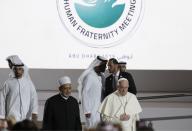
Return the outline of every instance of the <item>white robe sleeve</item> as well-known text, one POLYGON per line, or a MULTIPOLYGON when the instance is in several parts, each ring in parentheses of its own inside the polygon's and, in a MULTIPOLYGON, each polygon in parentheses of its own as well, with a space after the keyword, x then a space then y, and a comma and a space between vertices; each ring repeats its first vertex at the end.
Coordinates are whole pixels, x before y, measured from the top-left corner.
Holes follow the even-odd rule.
POLYGON ((112 115, 111 108, 114 108, 112 107, 113 103, 112 100, 114 99, 110 96, 112 95, 110 95, 105 98, 100 106, 98 111, 101 115, 102 120, 108 122, 117 122, 118 121, 117 118, 113 117, 112 115))
POLYGON ((112 115, 112 110, 113 106, 114 102, 113 104, 113 99, 112 95, 110 95, 106 97, 101 104, 98 110, 99 113, 104 115, 105 116, 111 117, 112 115))
POLYGON ((30 110, 31 112, 29 113, 38 114, 38 99, 36 90, 34 85, 29 74, 29 69, 25 64, 24 66, 24 77, 28 80, 30 85, 31 85, 31 94, 30 92, 31 96, 30 102, 31 104, 30 103, 31 107, 30 105, 30 110))
POLYGON ((131 116, 132 120, 132 131, 136 131, 136 123, 139 119, 139 115, 137 114, 131 116))
POLYGON ((101 117, 102 121, 109 122, 119 122, 119 120, 117 118, 109 116, 102 114, 101 113, 101 117))
POLYGON ((6 112, 5 108, 6 110, 5 104, 8 91, 8 86, 6 82, 5 83, 3 87, 1 87, 0 92, 0 119, 5 119, 6 112))
POLYGON ((142 109, 135 95, 132 95, 130 101, 128 102, 128 106, 126 108, 127 112, 126 110, 127 114, 132 114, 136 115, 137 113, 137 115, 142 112, 142 109))
POLYGON ((82 103, 84 114, 86 114, 91 113, 92 109, 92 102, 90 98, 93 96, 91 94, 90 91, 92 85, 93 87, 92 82, 93 80, 91 75, 88 75, 83 82, 82 98, 82 103))
POLYGON ((32 81, 30 81, 31 87, 31 94, 30 92, 31 96, 31 101, 30 99, 31 105, 30 103, 31 107, 30 106, 31 113, 36 114, 38 114, 38 98, 36 90, 34 85, 32 81))

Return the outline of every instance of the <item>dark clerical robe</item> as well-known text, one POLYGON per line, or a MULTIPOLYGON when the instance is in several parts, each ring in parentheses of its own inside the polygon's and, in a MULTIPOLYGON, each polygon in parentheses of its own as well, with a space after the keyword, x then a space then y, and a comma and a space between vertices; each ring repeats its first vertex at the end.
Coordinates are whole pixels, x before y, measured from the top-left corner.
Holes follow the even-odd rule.
POLYGON ((82 130, 80 118, 79 107, 77 100, 74 97, 70 96, 67 100, 63 98, 60 94, 58 94, 48 99, 45 104, 44 114, 43 123, 43 130, 69 130, 82 130))

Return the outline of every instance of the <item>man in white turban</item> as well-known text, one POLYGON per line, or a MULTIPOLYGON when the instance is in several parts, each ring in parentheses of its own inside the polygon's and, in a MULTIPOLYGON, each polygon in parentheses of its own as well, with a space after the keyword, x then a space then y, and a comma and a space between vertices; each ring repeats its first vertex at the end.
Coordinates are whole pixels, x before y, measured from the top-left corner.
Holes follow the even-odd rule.
POLYGON ((53 96, 46 101, 45 105, 43 121, 43 130, 66 130, 70 131, 77 130, 79 131, 82 130, 80 118, 79 107, 77 100, 73 97, 71 95, 72 86, 71 85, 71 79, 67 76, 63 76, 65 77, 61 77, 58 81, 59 85, 59 89, 60 93, 56 95, 53 96))
POLYGON ((111 94, 106 97, 100 106, 98 110, 102 117, 103 122, 104 121, 121 123, 124 131, 136 131, 136 122, 139 118, 139 115, 138 115, 142 110, 140 105, 135 95, 131 93, 128 92, 129 83, 127 79, 125 78, 120 78, 118 81, 117 86, 117 90, 111 94))
POLYGON ((120 71, 121 72, 126 72, 126 64, 128 64, 124 61, 122 61, 118 62, 118 63, 120 71))
POLYGON ((78 89, 79 93, 79 97, 82 102, 83 113, 84 113, 86 119, 86 123, 85 124, 86 128, 90 128, 96 126, 97 124, 100 120, 100 115, 97 111, 101 102, 102 83, 101 73, 105 72, 107 61, 104 57, 98 56, 97 57, 90 65, 82 74, 79 79, 78 83, 79 83, 78 89))
POLYGON ((3 88, 1 88, 0 95, 0 118, 5 118, 11 116, 15 117, 16 121, 21 121, 25 119, 30 119, 37 120, 38 108, 38 100, 36 91, 34 86, 31 80, 30 80, 24 75, 25 73, 27 74, 26 70, 25 70, 23 62, 20 60, 18 56, 10 56, 9 59, 6 59, 9 61, 9 65, 12 71, 10 74, 10 77, 5 82, 3 86, 3 88))
POLYGON ((22 61, 19 57, 18 55, 10 55, 12 56, 8 56, 6 59, 8 63, 9 67, 11 70, 10 75, 9 73, 9 77, 14 77, 14 73, 12 69, 13 67, 19 65, 23 65, 24 71, 24 72, 23 76, 28 79, 32 82, 29 74, 29 69, 22 61))

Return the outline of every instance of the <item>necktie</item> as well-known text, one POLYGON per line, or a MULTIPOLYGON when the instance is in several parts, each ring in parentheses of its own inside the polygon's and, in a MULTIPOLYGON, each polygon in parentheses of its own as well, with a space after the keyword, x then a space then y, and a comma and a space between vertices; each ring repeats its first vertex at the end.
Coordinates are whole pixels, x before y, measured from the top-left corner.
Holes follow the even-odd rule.
POLYGON ((113 91, 117 90, 116 89, 116 84, 117 84, 116 80, 116 76, 114 74, 113 77, 112 81, 113 87, 113 91))

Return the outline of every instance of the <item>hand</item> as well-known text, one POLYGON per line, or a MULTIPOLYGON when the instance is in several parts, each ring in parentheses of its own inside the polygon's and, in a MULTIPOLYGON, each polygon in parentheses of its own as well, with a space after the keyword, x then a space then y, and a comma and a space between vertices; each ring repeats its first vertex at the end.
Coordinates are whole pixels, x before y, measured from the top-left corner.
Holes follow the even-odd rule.
POLYGON ((87 118, 90 118, 91 117, 91 113, 89 113, 85 114, 86 119, 87 118))
POLYGON ((120 120, 123 121, 128 121, 130 118, 130 116, 125 113, 121 115, 120 116, 120 120))
POLYGON ((32 121, 36 122, 37 120, 37 114, 32 114, 32 121))

